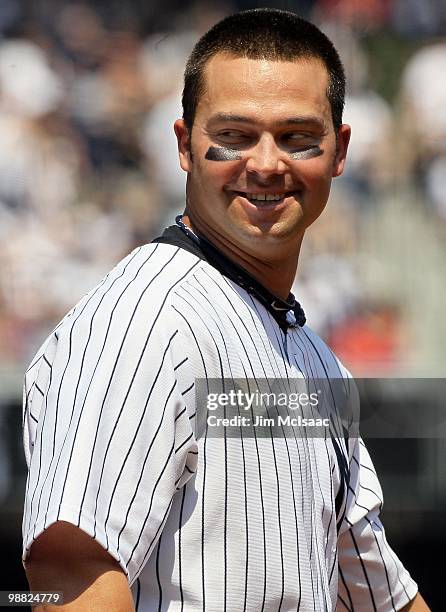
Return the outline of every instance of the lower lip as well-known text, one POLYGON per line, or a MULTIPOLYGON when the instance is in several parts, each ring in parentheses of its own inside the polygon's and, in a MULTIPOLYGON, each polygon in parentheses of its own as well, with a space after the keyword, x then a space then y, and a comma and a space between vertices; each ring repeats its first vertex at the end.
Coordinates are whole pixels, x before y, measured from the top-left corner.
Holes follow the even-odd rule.
POLYGON ((260 212, 278 211, 286 206, 288 202, 286 201, 295 197, 298 192, 292 192, 279 200, 265 200, 253 201, 259 204, 254 203, 250 200, 244 196, 239 193, 235 194, 241 199, 245 206, 249 207, 250 210, 254 210, 260 212))

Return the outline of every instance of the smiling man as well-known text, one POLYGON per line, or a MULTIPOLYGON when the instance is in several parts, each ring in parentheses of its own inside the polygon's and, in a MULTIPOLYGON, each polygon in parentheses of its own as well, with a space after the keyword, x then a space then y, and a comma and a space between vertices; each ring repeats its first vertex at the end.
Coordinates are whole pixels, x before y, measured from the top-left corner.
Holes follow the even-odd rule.
POLYGON ((326 67, 320 57, 304 57, 297 63, 291 56, 283 61, 263 56, 260 41, 254 57, 235 56, 229 51, 221 51, 210 58, 202 68, 205 85, 196 106, 193 123, 189 118, 177 121, 175 127, 179 142, 181 166, 188 173, 186 222, 233 260, 237 261, 277 295, 286 299, 295 276, 300 247, 305 230, 321 213, 328 199, 332 178, 342 173, 350 134, 349 125, 340 125, 335 129, 328 97, 329 77, 326 67))
POLYGON ((133 251, 63 319, 40 349, 27 372, 25 390, 25 452, 29 467, 24 520, 24 561, 32 590, 61 590, 66 610, 121 611, 287 612, 428 610, 415 584, 387 542, 379 515, 383 493, 363 441, 341 422, 336 404, 319 420, 317 381, 326 380, 331 391, 334 378, 348 386, 349 375, 327 346, 306 326, 303 310, 290 292, 304 235, 326 206, 332 179, 343 172, 351 128, 341 123, 345 86, 342 65, 330 41, 313 25, 285 11, 261 9, 237 14, 222 20, 199 40, 186 66, 182 119, 175 123, 181 167, 187 172, 186 213, 158 239, 133 251), (299 380, 309 391, 298 396, 311 401, 310 418, 301 418, 307 404, 284 407, 284 422, 277 411, 254 413, 254 400, 276 395, 295 398, 299 380), (325 423, 324 435, 316 435, 300 424, 325 423), (210 393, 217 380, 223 393, 210 393), (281 423, 293 422, 286 433, 281 423))

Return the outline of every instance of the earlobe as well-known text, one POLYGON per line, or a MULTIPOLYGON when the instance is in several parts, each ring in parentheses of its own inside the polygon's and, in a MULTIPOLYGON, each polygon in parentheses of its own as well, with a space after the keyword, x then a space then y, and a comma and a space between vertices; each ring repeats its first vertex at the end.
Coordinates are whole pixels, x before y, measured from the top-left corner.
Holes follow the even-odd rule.
POLYGON ((190 134, 188 129, 183 119, 178 119, 174 124, 174 129, 176 136, 177 140, 179 157, 180 165, 183 170, 187 172, 191 172, 192 160, 192 154, 190 148, 190 134))
POLYGON ((350 125, 344 124, 339 127, 337 138, 337 142, 335 159, 334 160, 332 176, 335 177, 340 176, 343 172, 345 164, 347 153, 349 143, 351 134, 351 130, 350 125))

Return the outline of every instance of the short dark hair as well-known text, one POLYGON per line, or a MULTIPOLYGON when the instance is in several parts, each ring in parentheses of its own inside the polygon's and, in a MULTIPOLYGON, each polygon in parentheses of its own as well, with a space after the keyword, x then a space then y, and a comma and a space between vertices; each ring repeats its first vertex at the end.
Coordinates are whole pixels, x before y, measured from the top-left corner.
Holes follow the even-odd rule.
POLYGON ((341 60, 331 41, 314 25, 291 12, 277 9, 259 8, 240 12, 224 18, 203 35, 196 44, 187 62, 184 77, 184 86, 182 99, 183 109, 183 118, 188 128, 192 128, 199 99, 204 90, 204 69, 208 61, 218 53, 226 53, 233 56, 254 59, 262 59, 282 61, 292 61, 302 58, 316 58, 321 60, 326 67, 329 77, 327 95, 331 108, 333 123, 336 130, 341 126, 345 94, 345 74, 341 60))

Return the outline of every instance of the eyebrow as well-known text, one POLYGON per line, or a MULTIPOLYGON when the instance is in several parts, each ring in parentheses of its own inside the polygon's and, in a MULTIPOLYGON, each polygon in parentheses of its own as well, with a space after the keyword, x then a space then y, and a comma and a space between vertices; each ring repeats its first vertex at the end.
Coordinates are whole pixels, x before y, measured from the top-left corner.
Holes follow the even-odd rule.
MULTIPOLYGON (((311 124, 326 130, 328 125, 320 118, 314 115, 303 115, 288 118, 277 122, 277 126, 294 126, 307 125, 311 124)), ((253 125, 258 122, 253 119, 246 116, 220 112, 210 117, 208 123, 223 122, 245 123, 246 124, 253 125)))

